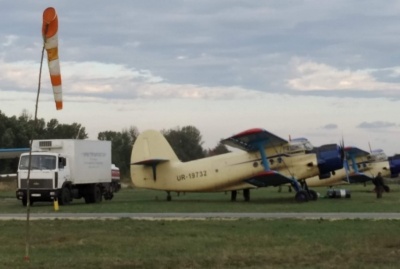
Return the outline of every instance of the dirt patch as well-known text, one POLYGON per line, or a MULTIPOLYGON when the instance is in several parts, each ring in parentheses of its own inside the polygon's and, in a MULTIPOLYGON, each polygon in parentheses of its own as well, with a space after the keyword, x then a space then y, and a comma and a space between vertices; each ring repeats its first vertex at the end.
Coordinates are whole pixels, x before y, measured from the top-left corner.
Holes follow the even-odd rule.
POLYGON ((4 191, 15 190, 17 187, 17 182, 16 177, 0 177, 0 190, 6 190, 4 191))

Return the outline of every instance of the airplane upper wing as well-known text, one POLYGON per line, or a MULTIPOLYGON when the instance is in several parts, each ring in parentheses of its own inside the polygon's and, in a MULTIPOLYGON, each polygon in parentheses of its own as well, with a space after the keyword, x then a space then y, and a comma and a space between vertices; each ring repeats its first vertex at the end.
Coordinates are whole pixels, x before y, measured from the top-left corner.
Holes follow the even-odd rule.
POLYGON ((355 147, 345 147, 344 150, 348 157, 354 158, 365 157, 370 155, 370 153, 359 148, 355 147))
POLYGON ((245 180, 245 182, 246 182, 255 186, 258 187, 278 186, 284 184, 291 183, 295 180, 287 177, 283 175, 276 171, 270 170, 268 171, 263 171, 245 180))
POLYGON ((9 159, 19 157, 22 153, 29 152, 30 149, 28 148, 11 148, 3 149, 5 148, 1 149, 0 150, 0 159, 9 159))
POLYGON ((276 147, 281 146, 288 143, 286 140, 279 137, 263 129, 259 128, 253 128, 237 134, 225 139, 220 142, 222 143, 242 150, 249 151, 255 151, 259 150, 260 143, 264 143, 264 147, 276 147))

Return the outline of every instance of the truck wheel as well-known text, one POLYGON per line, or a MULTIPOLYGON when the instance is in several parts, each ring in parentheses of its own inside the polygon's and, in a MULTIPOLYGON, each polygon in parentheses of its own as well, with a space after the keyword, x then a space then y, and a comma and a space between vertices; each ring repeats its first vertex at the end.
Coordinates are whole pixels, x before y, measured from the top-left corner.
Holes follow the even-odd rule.
POLYGON ((59 197, 59 201, 60 205, 68 205, 70 203, 71 199, 71 195, 70 191, 68 187, 63 187, 61 191, 61 193, 59 197))
POLYGON ((94 184, 91 184, 86 187, 84 196, 85 202, 85 203, 89 204, 90 203, 98 203, 102 201, 102 194, 101 190, 99 186, 94 184))
POLYGON ((100 187, 96 185, 94 188, 94 203, 100 203, 102 200, 102 195, 100 187))
POLYGON ((114 196, 112 192, 107 192, 104 196, 105 200, 111 200, 113 197, 114 196))
MULTIPOLYGON (((22 201, 22 205, 26 207, 27 205, 28 200, 27 199, 26 197, 23 197, 22 201)), ((34 202, 34 201, 31 197, 30 201, 30 205, 32 206, 34 202)))

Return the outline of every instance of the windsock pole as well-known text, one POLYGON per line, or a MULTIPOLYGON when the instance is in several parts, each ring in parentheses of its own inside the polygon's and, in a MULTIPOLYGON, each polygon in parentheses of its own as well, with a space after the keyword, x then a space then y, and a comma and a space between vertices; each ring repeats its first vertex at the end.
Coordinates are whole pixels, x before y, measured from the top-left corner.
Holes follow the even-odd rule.
MULTIPOLYGON (((54 8, 50 7, 45 10, 43 14, 42 34, 44 41, 42 49, 39 73, 38 87, 36 101, 34 120, 34 128, 31 129, 28 171, 27 180, 27 192, 26 196, 27 202, 26 230, 25 251, 24 261, 30 262, 30 206, 31 201, 30 196, 30 177, 32 153, 32 144, 34 136, 34 133, 38 125, 37 117, 39 98, 41 86, 41 78, 44 55, 44 50, 47 50, 50 75, 53 88, 54 97, 56 104, 56 109, 58 110, 62 109, 62 101, 61 78, 58 56, 58 39, 57 35, 58 27, 58 19, 54 8)), ((58 200, 56 205, 55 203, 55 209, 58 208, 58 200)))
POLYGON ((53 7, 49 7, 43 12, 43 16, 42 33, 44 41, 44 45, 47 52, 48 59, 48 63, 50 74, 51 81, 53 89, 54 98, 56 105, 56 109, 60 111, 63 107, 62 94, 62 85, 60 67, 58 51, 58 19, 56 11, 53 7))

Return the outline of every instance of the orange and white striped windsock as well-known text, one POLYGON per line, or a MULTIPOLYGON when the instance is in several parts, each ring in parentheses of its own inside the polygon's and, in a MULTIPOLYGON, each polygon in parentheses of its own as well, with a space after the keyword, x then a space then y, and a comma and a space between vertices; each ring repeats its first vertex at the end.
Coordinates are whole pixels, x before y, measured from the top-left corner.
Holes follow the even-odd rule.
POLYGON ((60 67, 58 52, 58 18, 55 10, 53 7, 49 7, 44 10, 43 15, 42 33, 44 41, 44 45, 47 52, 48 59, 48 63, 50 74, 51 81, 57 110, 61 110, 63 106, 62 97, 62 91, 60 67))

